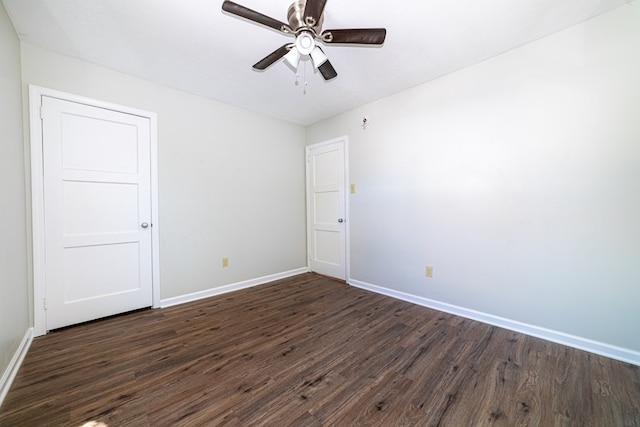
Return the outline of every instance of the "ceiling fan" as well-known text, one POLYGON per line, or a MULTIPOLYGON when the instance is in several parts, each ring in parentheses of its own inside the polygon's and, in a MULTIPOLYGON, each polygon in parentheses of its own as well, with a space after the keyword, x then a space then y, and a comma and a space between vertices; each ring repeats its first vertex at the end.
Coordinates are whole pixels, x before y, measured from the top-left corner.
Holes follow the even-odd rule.
POLYGON ((257 70, 264 70, 282 58, 294 68, 296 68, 303 56, 309 56, 315 69, 319 70, 325 81, 336 77, 337 73, 324 53, 317 43, 318 41, 328 44, 383 45, 386 35, 386 28, 340 29, 333 29, 321 31, 324 18, 324 10, 327 0, 297 0, 288 8, 288 24, 282 22, 228 0, 225 0, 222 5, 222 9, 227 12, 276 30, 285 34, 295 36, 295 42, 286 44, 277 49, 252 66, 257 70))

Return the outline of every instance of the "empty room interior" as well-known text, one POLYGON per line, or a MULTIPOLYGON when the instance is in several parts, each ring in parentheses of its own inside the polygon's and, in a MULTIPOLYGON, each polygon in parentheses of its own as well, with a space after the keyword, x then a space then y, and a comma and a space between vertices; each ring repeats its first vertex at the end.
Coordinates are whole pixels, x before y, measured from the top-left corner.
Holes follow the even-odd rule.
POLYGON ((216 425, 640 426, 640 5, 639 0, 442 2, 428 1, 387 2, 300 0, 246 1, 2 0, 0 10, 0 426, 37 425, 101 426, 216 425))

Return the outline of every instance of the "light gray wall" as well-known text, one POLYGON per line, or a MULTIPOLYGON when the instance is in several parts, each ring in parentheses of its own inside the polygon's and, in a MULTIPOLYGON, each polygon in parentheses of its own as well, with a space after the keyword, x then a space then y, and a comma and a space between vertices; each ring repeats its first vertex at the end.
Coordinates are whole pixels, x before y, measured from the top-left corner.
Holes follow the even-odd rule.
POLYGON ((640 5, 633 3, 612 12, 461 71, 310 126, 306 131, 309 144, 348 134, 350 141, 350 181, 356 185, 356 193, 350 196, 351 279, 640 352, 640 104, 640 5), (425 278, 425 265, 434 265, 434 278, 425 278), (366 131, 359 126, 364 114, 370 118, 366 131))
POLYGON ((303 127, 263 116, 183 92, 161 86, 27 44, 21 43, 24 97, 29 83, 36 85, 155 112, 158 116, 159 169, 160 269, 161 298, 165 299, 305 267, 306 257, 304 166, 305 131, 303 127), (221 257, 229 257, 230 267, 222 269, 221 257))
POLYGON ((20 48, 17 36, 3 6, 0 1, 0 377, 4 372, 30 325, 28 303, 26 229, 24 162, 21 109, 22 105, 20 79, 20 48))

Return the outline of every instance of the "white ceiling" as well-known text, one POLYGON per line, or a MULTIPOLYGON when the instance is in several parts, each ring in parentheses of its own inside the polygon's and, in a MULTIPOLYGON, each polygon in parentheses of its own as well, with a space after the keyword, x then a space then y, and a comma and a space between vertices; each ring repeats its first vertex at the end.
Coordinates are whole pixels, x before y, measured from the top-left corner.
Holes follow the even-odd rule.
MULTIPOLYGON (((383 47, 360 47, 327 45, 324 49, 338 73, 337 79, 327 82, 308 65, 306 70, 307 94, 303 95, 304 67, 300 69, 301 85, 295 86, 295 73, 280 61, 263 72, 254 71, 250 66, 293 38, 222 12, 220 0, 3 0, 20 40, 151 81, 303 125, 307 125, 388 95, 455 71, 578 23, 631 1, 627 0, 416 0, 377 2, 363 0, 327 1, 324 29, 339 28, 383 27, 387 28, 387 39, 383 47)), ((286 23, 286 10, 293 0, 235 0, 240 4, 286 23)))

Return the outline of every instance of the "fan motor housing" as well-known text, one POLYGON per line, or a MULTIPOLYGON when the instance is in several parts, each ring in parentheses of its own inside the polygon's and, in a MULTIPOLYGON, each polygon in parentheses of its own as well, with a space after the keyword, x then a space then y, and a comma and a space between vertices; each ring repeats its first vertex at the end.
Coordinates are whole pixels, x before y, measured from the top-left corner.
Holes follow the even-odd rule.
POLYGON ((306 0, 296 0, 288 9, 287 18, 288 16, 288 21, 292 29, 297 32, 300 28, 307 28, 312 30, 317 34, 319 33, 323 23, 324 18, 324 14, 319 18, 317 23, 313 27, 309 27, 305 22, 303 14, 306 6, 306 0))

